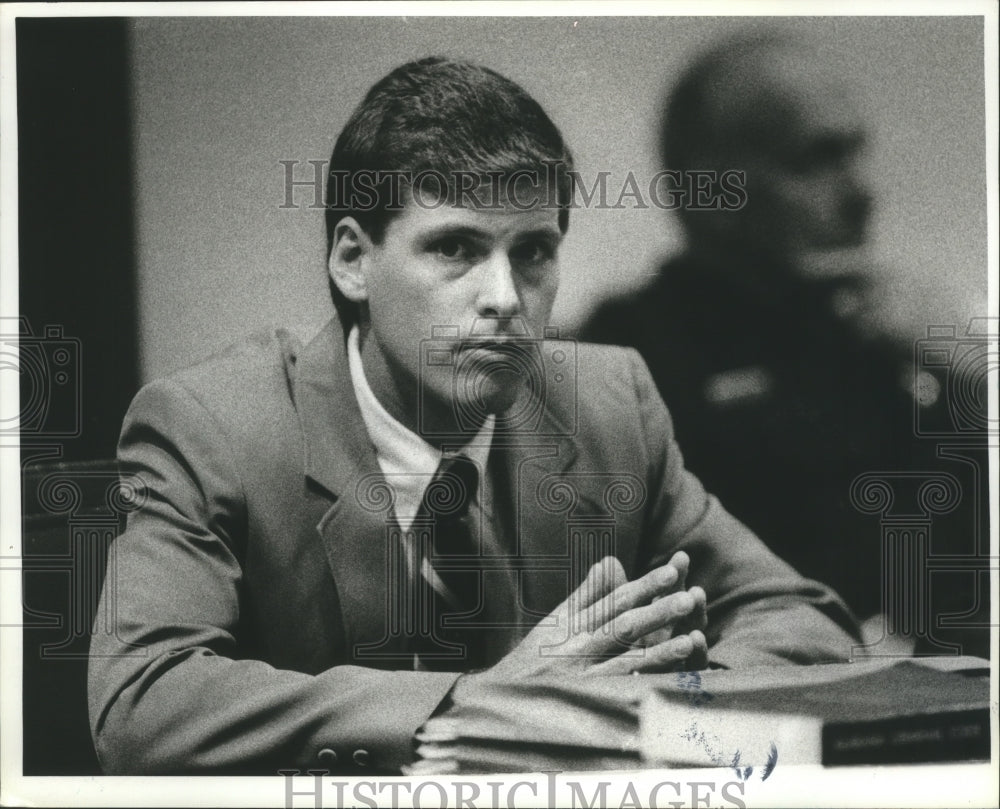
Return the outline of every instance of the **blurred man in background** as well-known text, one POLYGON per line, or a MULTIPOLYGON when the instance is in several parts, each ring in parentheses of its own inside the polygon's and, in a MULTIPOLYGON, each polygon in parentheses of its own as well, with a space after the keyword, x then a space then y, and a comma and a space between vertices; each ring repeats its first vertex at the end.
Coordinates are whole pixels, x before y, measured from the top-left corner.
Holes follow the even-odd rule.
MULTIPOLYGON (((601 306, 582 330, 583 339, 635 346, 642 353, 674 418, 688 466, 740 518, 801 572, 831 584, 861 616, 877 616, 882 606, 882 543, 878 521, 851 503, 851 483, 864 472, 942 469, 932 444, 914 434, 915 389, 920 407, 943 407, 940 380, 923 373, 915 387, 912 345, 894 336, 880 315, 880 281, 865 254, 873 197, 865 162, 871 131, 853 90, 801 42, 778 34, 742 34, 702 54, 685 71, 668 100, 660 141, 666 169, 677 171, 745 171, 746 204, 738 210, 678 209, 687 242, 684 251, 666 262, 648 288, 601 306)), ((975 499, 967 490, 949 524, 954 537, 936 536, 935 551, 974 547, 975 499)), ((949 608, 970 609, 970 587, 964 578, 956 591, 937 599, 949 608)), ((972 635, 983 643, 965 652, 988 654, 988 643, 983 632, 972 635)))

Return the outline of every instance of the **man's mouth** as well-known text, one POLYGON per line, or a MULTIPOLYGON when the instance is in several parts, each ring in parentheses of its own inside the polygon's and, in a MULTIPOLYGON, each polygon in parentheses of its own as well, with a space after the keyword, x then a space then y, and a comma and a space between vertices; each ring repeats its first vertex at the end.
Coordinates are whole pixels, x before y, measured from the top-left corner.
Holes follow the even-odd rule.
POLYGON ((522 354, 525 349, 525 340, 521 338, 509 337, 511 338, 481 338, 463 341, 458 345, 458 354, 473 353, 494 354, 502 356, 510 356, 522 354))

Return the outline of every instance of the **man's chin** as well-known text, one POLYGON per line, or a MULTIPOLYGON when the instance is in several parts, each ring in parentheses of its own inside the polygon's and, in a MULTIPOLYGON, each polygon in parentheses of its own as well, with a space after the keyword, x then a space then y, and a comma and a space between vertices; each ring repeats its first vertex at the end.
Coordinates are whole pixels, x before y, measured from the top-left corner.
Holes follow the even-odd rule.
POLYGON ((499 380, 492 379, 481 384, 474 398, 464 401, 460 405, 467 414, 475 414, 482 418, 490 415, 501 416, 511 410, 517 402, 522 391, 521 381, 515 378, 502 385, 499 380))

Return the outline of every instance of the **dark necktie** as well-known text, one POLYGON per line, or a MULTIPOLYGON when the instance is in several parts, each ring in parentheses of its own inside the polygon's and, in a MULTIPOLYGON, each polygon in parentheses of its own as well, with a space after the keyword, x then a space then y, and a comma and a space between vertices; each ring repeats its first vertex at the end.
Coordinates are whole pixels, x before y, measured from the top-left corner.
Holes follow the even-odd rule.
POLYGON ((479 610, 482 593, 481 573, 476 562, 480 550, 476 519, 468 512, 478 490, 479 478, 477 466, 467 457, 460 454, 444 458, 424 494, 412 527, 421 553, 419 583, 426 591, 420 607, 430 611, 417 625, 430 628, 430 638, 424 634, 418 639, 417 648, 423 667, 434 670, 467 670, 480 667, 483 661, 482 632, 473 627, 456 626, 453 622, 458 613, 472 613, 479 610), (429 531, 430 541, 419 541, 429 531))

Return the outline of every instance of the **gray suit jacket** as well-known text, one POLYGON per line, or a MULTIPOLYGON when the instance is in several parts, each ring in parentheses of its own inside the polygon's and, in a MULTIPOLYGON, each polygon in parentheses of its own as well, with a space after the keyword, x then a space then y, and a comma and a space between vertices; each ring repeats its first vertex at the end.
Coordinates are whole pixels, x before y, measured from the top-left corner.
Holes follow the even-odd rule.
MULTIPOLYGON (((444 699, 458 674, 413 671, 406 655, 407 642, 389 619, 394 550, 387 531, 390 504, 378 495, 379 469, 351 387, 341 326, 333 320, 305 347, 285 330, 251 339, 192 369, 146 386, 135 398, 123 428, 118 456, 142 503, 112 547, 101 612, 113 616, 115 632, 94 632, 89 673, 89 706, 94 739, 102 766, 109 773, 253 772, 331 765, 334 755, 342 770, 394 770, 412 758, 412 735, 444 699)), ((557 605, 585 572, 582 557, 610 547, 631 578, 665 562, 679 548, 691 556, 689 585, 700 584, 708 594, 710 659, 725 666, 842 660, 850 655, 854 622, 834 593, 797 575, 719 505, 684 468, 670 420, 641 359, 630 349, 577 345, 575 378, 548 391, 537 423, 515 435, 497 434, 490 460, 491 507, 506 556, 491 599, 509 601, 506 613, 528 626, 557 605)))

